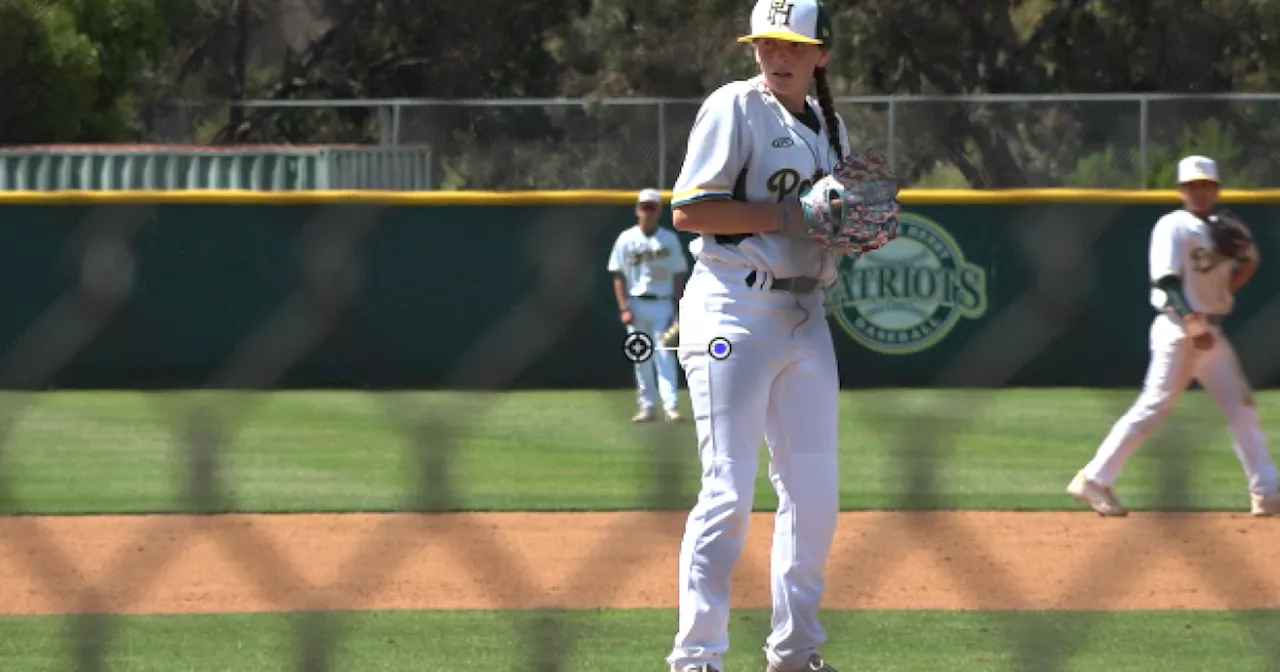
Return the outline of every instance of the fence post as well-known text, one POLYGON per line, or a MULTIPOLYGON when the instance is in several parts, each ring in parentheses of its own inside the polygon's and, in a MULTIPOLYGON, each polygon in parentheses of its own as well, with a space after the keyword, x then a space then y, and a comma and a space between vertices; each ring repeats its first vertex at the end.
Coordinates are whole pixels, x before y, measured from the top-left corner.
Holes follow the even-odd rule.
POLYGON ((1148 117, 1149 113, 1148 104, 1149 100, 1145 95, 1139 99, 1140 113, 1139 118, 1140 130, 1140 152, 1141 184, 1143 189, 1151 188, 1148 182, 1148 117))
POLYGON ((897 100, 896 97, 889 99, 888 108, 888 136, 887 147, 890 170, 896 173, 897 169, 896 135, 897 117, 897 100))
POLYGON ((401 112, 402 109, 399 101, 393 102, 393 109, 392 118, 393 116, 392 146, 397 148, 400 144, 401 122, 402 117, 401 112))
POLYGON ((666 125, 665 100, 658 100, 658 162, 658 189, 667 189, 665 167, 666 145, 666 125))

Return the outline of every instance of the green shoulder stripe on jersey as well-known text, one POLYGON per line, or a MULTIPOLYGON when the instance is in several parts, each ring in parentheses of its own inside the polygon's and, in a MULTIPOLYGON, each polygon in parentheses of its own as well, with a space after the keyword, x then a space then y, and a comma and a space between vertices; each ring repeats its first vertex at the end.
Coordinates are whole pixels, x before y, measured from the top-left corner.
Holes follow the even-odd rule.
POLYGON ((732 200, 733 194, 727 191, 722 192, 718 191, 713 192, 707 191, 702 191, 686 196, 672 199, 671 204, 672 207, 679 207, 699 202, 718 200, 732 200))

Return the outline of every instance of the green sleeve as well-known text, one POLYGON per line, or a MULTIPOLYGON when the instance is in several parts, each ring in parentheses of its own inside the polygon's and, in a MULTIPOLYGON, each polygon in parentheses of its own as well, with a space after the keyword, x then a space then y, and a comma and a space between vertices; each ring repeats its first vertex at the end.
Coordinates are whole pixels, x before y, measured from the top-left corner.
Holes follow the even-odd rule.
POLYGON ((1193 312, 1190 308, 1182 291, 1180 276, 1174 275, 1165 275, 1158 280, 1153 284, 1157 288, 1163 290, 1167 298, 1167 305, 1173 309, 1180 317, 1185 317, 1193 312))

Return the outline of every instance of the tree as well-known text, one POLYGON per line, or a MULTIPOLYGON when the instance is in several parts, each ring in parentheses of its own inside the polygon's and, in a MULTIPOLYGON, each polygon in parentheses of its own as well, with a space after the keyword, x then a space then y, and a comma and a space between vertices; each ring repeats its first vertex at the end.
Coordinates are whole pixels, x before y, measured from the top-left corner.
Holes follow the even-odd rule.
MULTIPOLYGON (((1224 92, 1265 82, 1279 60, 1274 35, 1278 10, 1264 0, 1065 0, 1033 2, 1014 0, 932 0, 909 3, 874 0, 856 5, 843 16, 860 48, 843 62, 872 90, 885 93, 952 94, 1088 92, 1224 92)), ((1083 154, 1108 153, 1122 163, 1132 163, 1137 150, 1138 106, 1059 102, 1053 105, 975 104, 926 104, 907 106, 899 122, 907 180, 918 178, 933 167, 932 159, 940 150, 974 188, 1061 184, 1083 154)), ((1230 105, 1214 103, 1153 116, 1152 136, 1170 137, 1207 119, 1234 116, 1230 105)), ((1263 127, 1239 128, 1246 141, 1263 127)))
POLYGON ((0 0, 0 90, 6 98, 0 109, 0 143, 106 142, 128 139, 140 131, 141 122, 132 92, 135 79, 149 59, 165 45, 166 0, 0 0))

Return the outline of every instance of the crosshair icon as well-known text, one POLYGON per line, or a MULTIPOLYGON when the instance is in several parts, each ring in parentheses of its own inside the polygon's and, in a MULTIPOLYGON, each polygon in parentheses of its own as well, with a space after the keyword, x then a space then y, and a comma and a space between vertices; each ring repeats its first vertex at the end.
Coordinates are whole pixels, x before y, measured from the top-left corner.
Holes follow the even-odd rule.
POLYGON ((643 332, 634 332, 627 335, 623 343, 623 352, 625 357, 634 364, 642 363, 648 360, 652 355, 654 351, 654 344, 652 338, 647 334, 643 332))
POLYGON ((713 359, 720 360, 724 360, 731 354, 732 348, 731 344, 728 339, 721 337, 717 337, 709 340, 708 353, 713 359))

